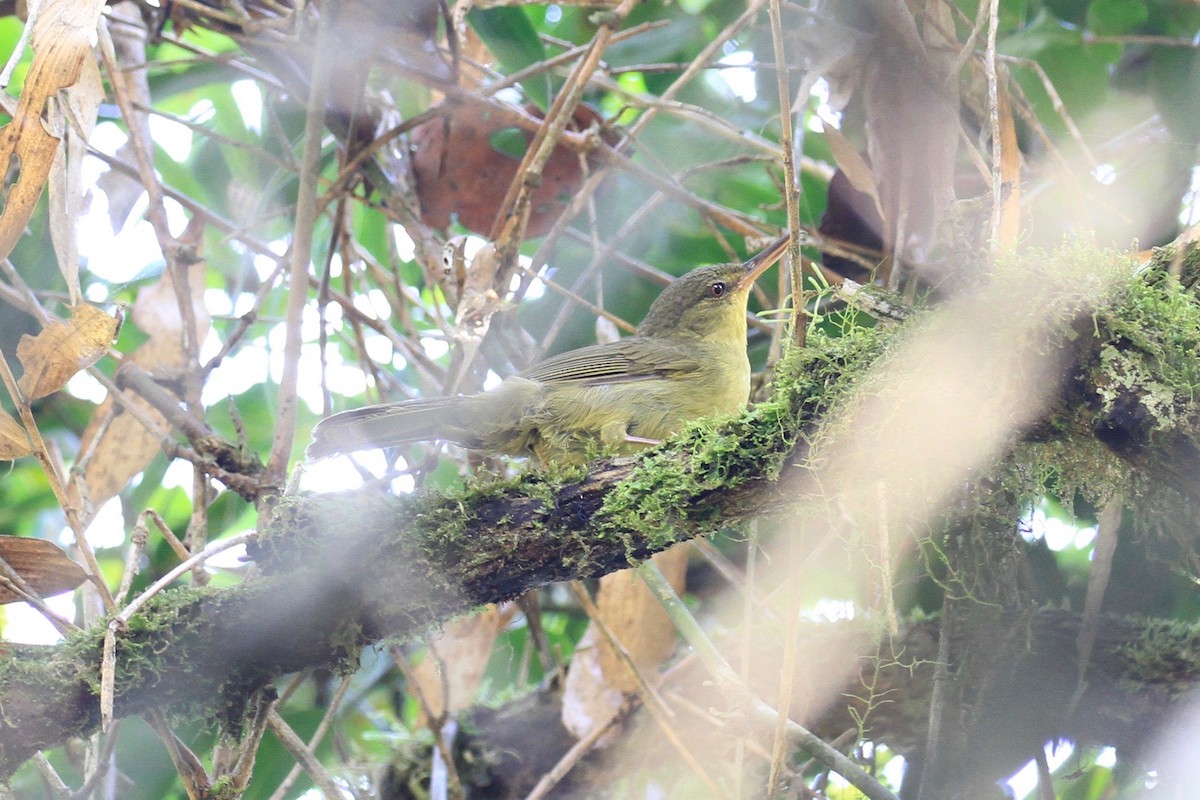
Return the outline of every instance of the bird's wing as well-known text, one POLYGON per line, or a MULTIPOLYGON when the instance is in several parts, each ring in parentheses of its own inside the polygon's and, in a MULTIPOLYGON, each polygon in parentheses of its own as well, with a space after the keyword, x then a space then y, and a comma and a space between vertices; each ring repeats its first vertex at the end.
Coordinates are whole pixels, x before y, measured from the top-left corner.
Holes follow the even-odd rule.
POLYGON ((520 374, 528 380, 546 383, 563 383, 604 384, 652 379, 683 372, 690 372, 700 368, 700 361, 686 344, 661 338, 649 339, 635 336, 611 343, 589 346, 554 356, 520 374))

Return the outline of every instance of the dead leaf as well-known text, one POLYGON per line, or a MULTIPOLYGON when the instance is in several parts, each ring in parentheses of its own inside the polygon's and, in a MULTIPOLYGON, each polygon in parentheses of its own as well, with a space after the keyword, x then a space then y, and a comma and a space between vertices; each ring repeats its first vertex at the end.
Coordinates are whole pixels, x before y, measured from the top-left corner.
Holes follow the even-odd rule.
POLYGON ((184 319, 179 302, 180 295, 187 298, 197 330, 193 332, 193 341, 201 342, 207 334, 212 320, 203 302, 205 262, 196 261, 182 270, 185 285, 182 291, 177 290, 172 272, 166 270, 157 282, 140 290, 131 312, 132 321, 150 337, 132 356, 140 364, 148 368, 175 368, 187 366, 188 358, 184 351, 184 319))
MULTIPOLYGON (((589 625, 580 639, 572 656, 564 683, 561 713, 562 725, 577 738, 582 738, 598 728, 608 725, 624 708, 626 700, 625 695, 611 687, 603 678, 598 640, 603 637, 596 625, 589 625)), ((610 746, 616 739, 618 734, 614 731, 601 738, 598 747, 610 746)))
POLYGON ((882 220, 884 217, 875 176, 870 166, 861 154, 837 128, 822 121, 822 127, 836 163, 853 188, 871 199, 877 218, 882 220))
POLYGON ((0 460, 12 460, 32 453, 33 451, 24 428, 14 419, 0 410, 0 460))
MULTIPOLYGON (((147 41, 153 37, 146 28, 137 5, 127 0, 112 5, 113 16, 124 20, 120 26, 109 26, 117 65, 140 65, 148 62, 147 41)), ((137 203, 146 193, 146 188, 135 176, 111 168, 97 179, 97 187, 107 198, 110 223, 114 231, 119 231, 125 226, 137 203)), ((149 114, 138 111, 124 121, 126 125, 135 126, 141 135, 128 137, 115 153, 117 160, 130 164, 139 163, 139 145, 155 142, 149 124, 149 114)), ((123 82, 128 101, 133 107, 151 108, 154 104, 149 86, 148 69, 129 69, 124 73, 123 82)))
MULTIPOLYGON (((493 224, 497 211, 513 179, 532 134, 517 125, 514 120, 524 117, 533 126, 541 123, 541 112, 534 108, 510 108, 506 114, 484 107, 467 105, 453 108, 444 118, 436 118, 417 126, 410 135, 413 152, 413 165, 422 217, 427 224, 444 229, 455 219, 469 230, 486 234, 493 224)), ((544 167, 541 181, 533 192, 527 234, 534 237, 546 234, 580 187, 584 177, 578 154, 563 144, 555 149, 544 167)), ((601 120, 599 113, 586 105, 580 105, 573 118, 572 129, 582 132, 601 120)))
POLYGON ((495 246, 489 242, 476 252, 466 273, 456 311, 454 336, 460 342, 480 342, 488 330, 491 318, 504 304, 493 286, 499 267, 499 260, 495 246))
POLYGON ((879 192, 882 210, 884 250, 892 257, 881 265, 879 278, 895 290, 902 270, 893 270, 894 264, 906 264, 920 269, 935 246, 939 226, 954 196, 954 181, 960 129, 956 51, 946 46, 945 32, 954 30, 956 23, 948 4, 923 0, 919 4, 887 3, 872 6, 879 12, 872 29, 877 44, 867 50, 859 75, 859 99, 865 118, 866 149, 879 192), (917 26, 918 15, 926 24, 917 26), (919 15, 912 5, 920 5, 919 15))
POLYGON ((66 282, 72 303, 80 303, 78 240, 76 225, 82 213, 83 190, 82 167, 87 151, 87 141, 94 126, 99 105, 104 98, 104 91, 98 67, 92 58, 82 61, 80 80, 58 95, 47 110, 52 130, 61 132, 62 137, 49 175, 49 227, 60 270, 66 282))
MULTIPOLYGON (((85 518, 95 509, 115 495, 162 450, 157 436, 109 397, 100 405, 81 437, 80 452, 88 454, 82 475, 68 487, 69 494, 85 518)), ((141 289, 131 311, 133 322, 150 338, 125 359, 148 370, 163 371, 181 370, 192 366, 184 350, 183 321, 174 284, 169 270, 155 283, 141 289)), ((205 263, 198 261, 184 269, 186 289, 196 326, 192 341, 203 341, 212 322, 203 302, 205 263)), ((144 414, 156 422, 160 429, 169 430, 169 425, 164 417, 141 398, 127 394, 144 414)))
POLYGON ((1011 251, 1017 246, 1020 230, 1021 192, 1020 171, 1021 159, 1011 101, 1006 85, 1001 81, 998 86, 998 113, 1000 128, 1000 178, 1004 190, 998 235, 997 245, 1003 251, 1011 251))
MULTIPOLYGON (((114 231, 120 231, 127 223, 137 203, 146 192, 144 186, 137 180, 126 173, 114 169, 110 169, 101 174, 96 183, 96 187, 108 200, 109 223, 114 231)), ((135 163, 136 149, 132 140, 127 140, 117 151, 115 155, 117 159, 130 163, 135 163)))
POLYGON ((95 363, 108 350, 118 333, 123 313, 112 316, 95 306, 82 304, 72 307, 72 317, 69 321, 52 323, 36 336, 24 335, 18 344, 17 355, 25 371, 18 383, 27 400, 44 397, 62 388, 73 375, 95 363))
MULTIPOLYGON (((512 618, 514 608, 511 604, 504 609, 492 604, 479 614, 447 624, 439 634, 430 639, 432 651, 413 671, 413 678, 426 706, 436 718, 445 713, 455 713, 471 705, 490 658, 496 638, 512 618), (448 696, 448 705, 443 696, 443 688, 448 696)), ((421 723, 429 724, 423 713, 421 723)))
MULTIPOLYGON (((6 535, 0 537, 0 556, 41 596, 46 597, 74 589, 87 580, 87 574, 82 567, 69 557, 66 552, 47 540, 6 535)), ((24 598, 0 584, 0 604, 16 602, 24 598)))
POLYGON ((48 101, 61 90, 73 85, 79 80, 84 60, 92 58, 96 28, 106 0, 46 0, 35 21, 31 41, 34 54, 13 119, 0 134, 0 168, 16 175, 6 188, 6 200, 0 216, 0 257, 7 257, 23 233, 48 177, 57 149, 59 139, 46 130, 43 120, 48 101))
MULTIPOLYGON (((603 618, 641 671, 652 675, 675 649, 675 627, 659 603, 634 570, 623 570, 602 577, 597 595, 597 605, 603 618)), ((599 644, 603 674, 609 685, 625 693, 635 692, 639 684, 605 638, 599 644)), ((683 546, 677 546, 655 556, 653 560, 677 592, 682 591, 689 549, 683 546)))
MULTIPOLYGON (((580 738, 598 727, 607 725, 623 706, 626 695, 637 691, 639 682, 594 622, 589 625, 572 658, 564 686, 562 719, 564 726, 580 738)), ((675 627, 658 601, 633 570, 624 570, 603 576, 596 601, 601 616, 644 677, 654 683, 659 666, 675 651, 675 627)), ((685 546, 677 546, 652 558, 676 591, 681 592, 684 584, 688 551, 685 546)))

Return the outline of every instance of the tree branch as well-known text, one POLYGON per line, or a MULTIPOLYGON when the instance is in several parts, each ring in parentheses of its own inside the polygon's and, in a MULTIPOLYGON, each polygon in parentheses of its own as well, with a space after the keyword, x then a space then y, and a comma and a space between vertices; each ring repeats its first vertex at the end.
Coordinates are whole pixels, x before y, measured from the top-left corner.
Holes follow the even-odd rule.
MULTIPOLYGON (((283 674, 314 666, 352 669, 361 648, 385 637, 408 637, 483 603, 508 598, 547 583, 606 574, 683 540, 814 499, 821 488, 791 479, 808 469, 805 445, 821 436, 815 426, 889 346, 889 331, 856 331, 839 338, 816 337, 784 363, 772 398, 739 418, 702 421, 660 448, 635 458, 598 462, 587 475, 528 474, 513 482, 478 485, 456 494, 397 497, 361 492, 284 500, 251 551, 262 572, 237 588, 172 590, 151 601, 118 638, 114 714, 118 717, 163 707, 215 714, 235 736, 243 722, 245 699, 283 674)), ((1193 290, 1153 271, 1095 315, 1073 340, 1075 356, 1068 393, 1035 433, 1058 443, 1094 435, 1098 421, 1113 421, 1111 397, 1125 398, 1123 407, 1144 408, 1113 451, 1151 468, 1200 442, 1200 412, 1187 391, 1200 333, 1200 305, 1193 290)), ((0 778, 40 749, 95 731, 99 723, 99 680, 104 624, 51 648, 11 647, 0 667, 0 778)))

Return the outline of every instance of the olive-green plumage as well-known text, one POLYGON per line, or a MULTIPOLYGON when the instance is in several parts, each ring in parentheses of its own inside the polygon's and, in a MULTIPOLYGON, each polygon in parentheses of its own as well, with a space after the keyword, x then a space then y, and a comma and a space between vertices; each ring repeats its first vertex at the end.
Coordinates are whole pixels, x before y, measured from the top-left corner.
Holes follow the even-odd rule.
POLYGON ((744 264, 710 266, 693 270, 670 284, 655 301, 634 335, 611 343, 585 347, 550 358, 483 393, 367 407, 333 415, 318 423, 306 455, 311 459, 344 452, 436 439, 454 442, 473 450, 514 455, 534 455, 543 463, 576 463, 600 447, 625 452, 678 431, 686 421, 717 413, 737 412, 748 398, 751 371, 746 352, 746 316, 748 291, 755 278, 780 256, 789 241, 784 237, 744 264))

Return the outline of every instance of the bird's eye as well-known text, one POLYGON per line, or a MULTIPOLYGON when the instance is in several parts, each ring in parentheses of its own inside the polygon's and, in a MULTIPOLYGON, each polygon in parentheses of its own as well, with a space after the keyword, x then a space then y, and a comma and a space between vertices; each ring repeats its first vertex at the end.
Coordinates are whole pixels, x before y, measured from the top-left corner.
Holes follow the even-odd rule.
POLYGON ((708 288, 707 295, 712 298, 719 298, 725 295, 727 288, 727 283, 720 281, 711 283, 708 288))

